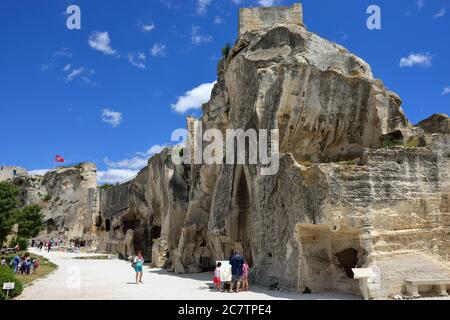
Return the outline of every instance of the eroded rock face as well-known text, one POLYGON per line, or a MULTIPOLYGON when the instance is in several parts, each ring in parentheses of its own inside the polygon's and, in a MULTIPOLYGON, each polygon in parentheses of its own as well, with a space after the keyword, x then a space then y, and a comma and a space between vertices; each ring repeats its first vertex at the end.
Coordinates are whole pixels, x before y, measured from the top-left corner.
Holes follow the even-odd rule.
POLYGON ((416 270, 421 265, 430 270, 430 277, 448 277, 448 216, 446 204, 449 190, 448 135, 429 136, 423 126, 413 127, 406 118, 401 108, 401 99, 373 77, 368 65, 342 47, 320 38, 297 25, 286 25, 242 35, 230 53, 219 64, 219 78, 209 102, 203 106, 204 115, 201 120, 204 129, 280 129, 280 170, 275 176, 262 176, 259 165, 236 165, 193 166, 189 207, 178 249, 177 269, 188 271, 203 267, 204 263, 228 258, 232 250, 239 249, 252 266, 252 279, 260 284, 303 290, 307 287, 315 291, 336 290, 359 293, 358 282, 352 278, 351 267, 372 267, 378 275, 376 282, 371 284, 371 294, 375 297, 387 297, 402 293, 404 277, 421 276, 416 270), (399 270, 392 261, 408 261, 414 252, 421 252, 416 265, 406 264, 399 270))
POLYGON ((30 176, 17 178, 13 182, 23 190, 23 200, 24 205, 38 204, 42 206, 46 227, 41 236, 46 238, 84 240, 91 241, 95 234, 95 218, 99 212, 97 192, 97 174, 95 164, 89 163, 85 163, 75 167, 65 167, 50 171, 42 177, 36 177, 30 176))
POLYGON ((425 132, 430 134, 435 133, 447 134, 450 133, 450 119, 448 115, 442 114, 435 114, 429 118, 424 120, 420 122, 417 126, 425 131, 425 132))
MULTIPOLYGON (((84 202, 84 210, 47 208, 47 217, 57 219, 56 225, 78 235, 94 220, 93 232, 98 250, 116 252, 126 257, 141 250, 154 266, 167 268, 178 273, 205 271, 218 260, 228 259, 232 250, 239 249, 251 266, 251 280, 259 284, 302 291, 308 288, 314 291, 334 290, 359 293, 358 281, 352 278, 352 267, 371 267, 377 276, 369 287, 372 298, 384 298, 404 293, 404 278, 449 277, 450 233, 449 192, 450 138, 447 115, 436 115, 412 127, 401 109, 401 99, 373 77, 369 65, 342 47, 307 31, 301 24, 278 25, 241 34, 238 41, 218 66, 218 79, 209 102, 203 106, 203 116, 200 120, 203 129, 280 129, 280 166, 277 174, 264 176, 261 165, 173 165, 168 149, 150 159, 148 165, 132 181, 97 192, 100 214, 92 214, 84 202)), ((67 203, 90 192, 79 193, 79 186, 90 191, 75 175, 71 179, 61 171, 58 176, 50 174, 32 188, 27 198, 41 197, 39 190, 55 190, 67 198, 67 203)), ((192 134, 197 120, 188 117, 188 128, 192 134)))
POLYGON ((380 146, 380 136, 396 130, 406 130, 409 124, 401 108, 401 99, 395 94, 387 90, 380 81, 373 78, 370 68, 364 61, 348 52, 345 48, 325 40, 297 25, 287 25, 273 28, 263 32, 248 33, 240 39, 226 58, 219 64, 219 79, 210 102, 205 105, 203 121, 213 126, 233 128, 280 129, 280 147, 282 153, 292 153, 296 160, 333 161, 357 157, 363 148, 368 147, 375 148, 380 146))
POLYGON ((149 160, 148 166, 139 172, 138 176, 128 183, 108 188, 101 191, 101 219, 99 237, 99 246, 102 250, 118 252, 124 257, 136 254, 140 250, 148 260, 158 252, 168 252, 168 254, 160 254, 158 265, 167 265, 165 259, 172 259, 171 253, 177 248, 181 234, 181 230, 186 216, 189 196, 187 178, 190 169, 183 165, 178 166, 173 164, 170 157, 170 150, 166 150, 149 160), (164 243, 163 250, 160 243, 164 243), (155 250, 151 249, 155 244, 155 250))

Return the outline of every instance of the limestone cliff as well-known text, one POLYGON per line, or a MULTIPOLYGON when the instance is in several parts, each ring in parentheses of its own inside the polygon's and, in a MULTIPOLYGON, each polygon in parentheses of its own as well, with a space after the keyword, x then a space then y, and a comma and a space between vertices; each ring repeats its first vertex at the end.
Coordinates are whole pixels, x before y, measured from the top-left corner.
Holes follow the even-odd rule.
POLYGON ((24 205, 37 204, 42 205, 46 227, 41 236, 46 238, 65 239, 80 239, 91 241, 95 233, 94 226, 95 217, 99 214, 99 210, 97 200, 97 185, 96 168, 95 164, 85 163, 74 167, 63 167, 50 171, 43 176, 24 176, 16 178, 13 182, 22 189, 22 201, 24 205))
POLYGON ((157 266, 168 266, 170 255, 169 251, 174 251, 178 245, 189 199, 189 187, 187 179, 189 172, 189 166, 178 166, 173 164, 170 157, 170 150, 166 149, 161 153, 151 158, 147 167, 140 171, 136 178, 125 184, 101 190, 101 221, 99 221, 99 249, 118 252, 125 257, 132 255, 141 250, 147 258, 151 257, 154 242, 156 251, 163 250, 163 257, 157 256, 160 261, 157 266))
POLYGON ((153 157, 135 179, 121 185, 96 189, 94 185, 94 169, 85 165, 80 172, 70 168, 50 172, 39 181, 25 180, 26 199, 46 204, 46 219, 53 222, 57 230, 69 236, 92 237, 98 250, 116 252, 126 257, 140 250, 157 266, 181 273, 207 270, 219 259, 227 259, 233 249, 240 249, 251 266, 251 280, 259 284, 302 291, 307 287, 314 291, 335 290, 358 293, 359 289, 351 269, 355 267, 371 267, 377 276, 370 285, 370 296, 384 298, 403 293, 405 277, 450 277, 450 237, 449 193, 450 135, 448 115, 435 115, 413 127, 402 112, 400 97, 386 88, 380 80, 374 78, 368 64, 342 47, 307 31, 301 20, 296 22, 294 14, 303 10, 296 5, 293 10, 272 8, 256 9, 241 12, 239 39, 218 65, 218 79, 209 102, 204 105, 202 119, 187 118, 189 130, 201 122, 203 129, 279 129, 280 167, 276 175, 261 175, 262 165, 176 165, 171 161, 169 148, 153 157), (47 203, 42 199, 48 194, 53 195, 47 203))
POLYGON ((175 266, 175 271, 201 270, 205 262, 228 258, 232 249, 240 249, 252 266, 252 279, 261 284, 298 289, 360 291, 351 271, 352 267, 373 267, 379 277, 371 286, 372 297, 385 297, 402 293, 404 277, 422 276, 421 270, 426 270, 429 277, 448 277, 448 241, 449 227, 447 203, 449 189, 448 164, 448 136, 426 136, 428 125, 411 126, 401 108, 401 99, 373 77, 369 65, 342 47, 320 38, 300 25, 287 23, 244 33, 217 68, 219 77, 210 101, 203 106, 202 128, 234 129, 280 129, 280 170, 276 176, 262 176, 259 165, 205 165, 192 167, 190 201, 177 253, 182 263, 175 266))

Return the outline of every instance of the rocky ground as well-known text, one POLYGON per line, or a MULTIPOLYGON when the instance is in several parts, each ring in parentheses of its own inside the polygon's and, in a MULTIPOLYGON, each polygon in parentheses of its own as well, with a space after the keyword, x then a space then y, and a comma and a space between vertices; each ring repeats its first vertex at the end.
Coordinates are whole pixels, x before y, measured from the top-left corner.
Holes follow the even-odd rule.
POLYGON ((359 297, 338 293, 311 294, 305 295, 289 292, 283 292, 271 291, 261 287, 253 287, 251 292, 237 294, 233 293, 220 293, 210 290, 212 274, 207 273, 191 275, 178 275, 159 269, 144 268, 144 284, 138 285, 134 283, 134 273, 129 263, 119 259, 107 260, 80 260, 75 258, 83 256, 89 256, 89 254, 78 254, 54 252, 46 253, 31 248, 32 253, 37 253, 51 260, 59 266, 57 270, 47 277, 34 282, 31 286, 26 287, 23 293, 18 299, 25 300, 43 299, 74 300, 78 299, 87 300, 114 300, 118 299, 141 300, 186 299, 191 300, 220 299, 229 300, 233 299, 256 300, 286 299, 291 300, 352 299, 359 299, 359 297), (80 289, 76 288, 76 274, 80 274, 80 289))

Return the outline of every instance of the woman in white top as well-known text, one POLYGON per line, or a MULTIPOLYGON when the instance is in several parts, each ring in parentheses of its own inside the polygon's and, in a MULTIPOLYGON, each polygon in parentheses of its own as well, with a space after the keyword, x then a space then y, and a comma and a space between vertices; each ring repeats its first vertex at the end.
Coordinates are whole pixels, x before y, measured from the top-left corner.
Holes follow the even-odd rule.
POLYGON ((143 283, 142 281, 143 273, 143 267, 144 259, 141 251, 138 251, 138 253, 134 260, 134 267, 136 274, 136 284, 143 283))

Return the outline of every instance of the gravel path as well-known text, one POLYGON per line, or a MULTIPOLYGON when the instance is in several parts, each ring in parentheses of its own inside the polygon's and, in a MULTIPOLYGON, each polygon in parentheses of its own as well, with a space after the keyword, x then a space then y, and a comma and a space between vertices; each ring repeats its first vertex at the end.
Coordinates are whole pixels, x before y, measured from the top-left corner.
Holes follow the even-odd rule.
POLYGON ((284 299, 307 300, 334 299, 359 299, 359 297, 338 293, 312 294, 305 295, 289 292, 276 292, 255 286, 251 287, 252 292, 238 293, 225 293, 215 292, 210 289, 212 285, 212 273, 179 275, 159 269, 151 269, 144 266, 144 284, 136 285, 134 281, 134 272, 129 263, 125 261, 116 259, 108 260, 85 260, 73 259, 76 257, 96 255, 54 252, 48 253, 40 252, 34 248, 29 251, 43 256, 55 263, 59 266, 57 270, 45 278, 37 280, 31 285, 25 288, 22 294, 17 298, 22 300, 45 299, 70 300, 116 300, 120 299, 131 300, 174 300, 178 299, 187 300, 228 300, 232 299, 257 300, 284 299))

